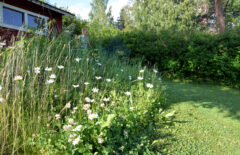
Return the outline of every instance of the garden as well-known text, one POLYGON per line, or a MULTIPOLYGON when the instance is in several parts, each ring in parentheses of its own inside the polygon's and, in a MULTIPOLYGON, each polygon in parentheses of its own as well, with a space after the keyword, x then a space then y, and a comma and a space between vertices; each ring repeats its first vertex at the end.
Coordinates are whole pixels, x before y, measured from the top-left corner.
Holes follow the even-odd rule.
POLYGON ((222 0, 225 7, 225 12, 232 11, 225 14, 225 28, 218 25, 220 16, 213 19, 215 24, 201 22, 206 17, 216 13, 203 11, 196 15, 194 9, 198 5, 207 5, 209 10, 215 7, 213 2, 194 2, 186 0, 179 2, 171 1, 167 2, 154 0, 148 3, 144 1, 134 1, 134 3, 123 8, 118 21, 114 23, 111 13, 106 13, 107 3, 99 3, 104 0, 94 0, 91 4, 90 21, 64 16, 63 21, 64 32, 57 36, 53 34, 46 37, 32 33, 31 37, 20 35, 18 41, 12 46, 5 47, 0 49, 0 154, 95 154, 146 154, 240 154, 240 27, 239 12, 240 2, 231 0, 231 4, 222 0), (83 28, 87 28, 90 48, 82 48, 81 43, 78 38, 83 28), (215 32, 212 31, 211 27, 215 28, 215 32), (161 8, 159 13, 156 8, 161 8), (169 12, 165 12, 168 7, 169 12), (181 14, 182 18, 177 16, 181 14))

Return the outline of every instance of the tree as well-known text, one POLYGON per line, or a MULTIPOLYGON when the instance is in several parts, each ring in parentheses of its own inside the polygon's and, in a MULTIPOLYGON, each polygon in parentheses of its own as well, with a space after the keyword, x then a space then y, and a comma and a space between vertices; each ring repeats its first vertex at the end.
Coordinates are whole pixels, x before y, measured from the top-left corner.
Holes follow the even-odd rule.
POLYGON ((106 12, 107 8, 108 0, 93 0, 91 4, 91 10, 89 14, 90 20, 90 26, 91 28, 96 30, 97 31, 102 29, 107 26, 108 20, 106 12))
POLYGON ((220 32, 223 33, 225 29, 225 23, 223 14, 222 5, 222 1, 220 0, 215 0, 216 15, 218 24, 219 26, 220 32))
POLYGON ((113 25, 114 25, 114 19, 112 13, 112 6, 110 6, 107 13, 107 24, 108 26, 113 25))

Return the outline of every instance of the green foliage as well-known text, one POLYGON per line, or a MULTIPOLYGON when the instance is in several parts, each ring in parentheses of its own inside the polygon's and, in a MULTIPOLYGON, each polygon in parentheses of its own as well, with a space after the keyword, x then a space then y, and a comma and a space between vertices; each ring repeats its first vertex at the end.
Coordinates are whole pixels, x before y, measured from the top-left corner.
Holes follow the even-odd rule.
MULTIPOLYGON (((0 148, 0 154, 14 154, 18 153, 33 154, 110 154, 114 153, 126 154, 147 153, 153 150, 152 142, 154 139, 156 124, 162 118, 159 114, 159 109, 164 107, 165 101, 164 86, 159 79, 159 73, 146 69, 142 69, 140 62, 130 66, 128 61, 120 60, 118 56, 107 56, 99 51, 94 53, 80 49, 77 42, 63 36, 56 38, 49 38, 36 36, 19 42, 14 47, 1 51, 0 88, 0 148), (138 81, 138 77, 143 77, 144 79, 138 81)), ((108 30, 101 35, 105 35, 108 30)))
POLYGON ((157 34, 156 33, 137 31, 127 31, 122 33, 121 37, 131 51, 131 57, 143 57, 145 62, 149 64, 157 64, 160 70, 166 72, 170 75, 185 78, 195 78, 199 79, 206 80, 210 79, 216 81, 220 81, 232 85, 239 85, 240 76, 239 59, 240 40, 239 29, 228 32, 222 35, 212 35, 205 33, 200 33, 196 32, 192 33, 186 32, 177 32, 168 30, 157 34))
POLYGON ((64 31, 68 31, 73 35, 81 35, 82 33, 82 28, 88 28, 88 22, 86 20, 82 20, 76 17, 70 18, 72 17, 67 16, 63 16, 63 29, 64 31))

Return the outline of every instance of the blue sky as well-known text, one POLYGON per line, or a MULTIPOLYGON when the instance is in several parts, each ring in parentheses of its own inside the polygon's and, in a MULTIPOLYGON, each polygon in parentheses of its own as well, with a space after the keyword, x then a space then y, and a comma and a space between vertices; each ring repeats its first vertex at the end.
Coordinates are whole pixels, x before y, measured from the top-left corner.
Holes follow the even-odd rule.
MULTIPOLYGON (((57 6, 64 7, 68 7, 70 11, 70 12, 74 13, 79 16, 79 15, 84 19, 88 19, 88 13, 89 13, 91 9, 90 2, 92 2, 92 0, 50 0, 48 1, 52 4, 57 4, 57 6)), ((128 0, 109 0, 108 7, 111 6, 112 6, 112 14, 113 14, 115 21, 119 15, 121 8, 127 4, 128 2, 128 0)))

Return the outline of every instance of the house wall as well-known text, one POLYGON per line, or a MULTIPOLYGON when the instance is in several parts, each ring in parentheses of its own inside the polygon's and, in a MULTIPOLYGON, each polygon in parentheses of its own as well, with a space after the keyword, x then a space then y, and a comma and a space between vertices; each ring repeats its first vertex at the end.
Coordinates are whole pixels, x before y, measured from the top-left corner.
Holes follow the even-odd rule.
MULTIPOLYGON (((49 17, 49 20, 53 20, 55 21, 52 28, 51 28, 56 34, 60 34, 62 31, 62 14, 58 13, 54 11, 49 10, 42 7, 33 3, 29 2, 26 0, 0 0, 0 2, 2 2, 16 7, 30 11, 35 13, 49 17)), ((0 30, 1 40, 5 40, 10 41, 13 35, 15 38, 18 34, 18 32, 17 30, 13 30, 2 27, 0 27, 0 30)))

